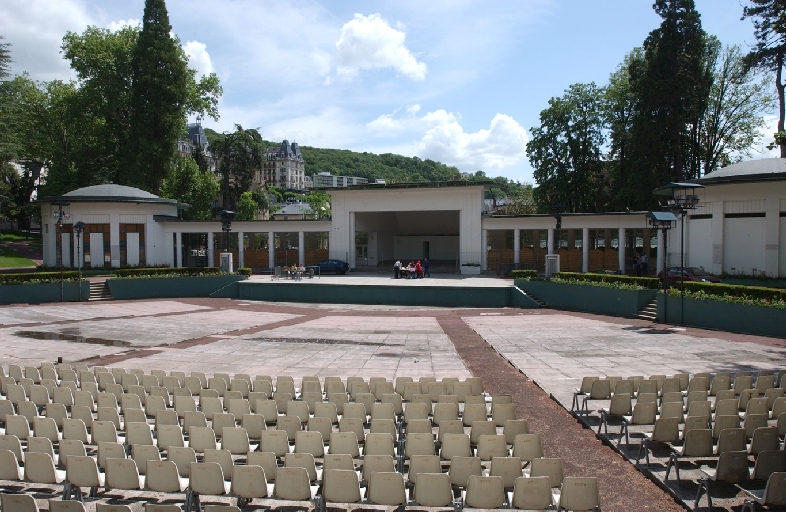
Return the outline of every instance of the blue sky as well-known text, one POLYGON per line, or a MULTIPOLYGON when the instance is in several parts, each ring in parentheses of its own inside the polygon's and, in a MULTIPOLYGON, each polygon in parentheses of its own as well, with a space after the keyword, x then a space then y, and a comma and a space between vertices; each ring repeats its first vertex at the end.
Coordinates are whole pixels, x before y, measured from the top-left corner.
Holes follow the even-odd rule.
MULTIPOLYGON (((633 47, 638 46, 660 22, 648 0, 530 0, 487 2, 464 0, 442 1, 359 1, 167 0, 173 32, 180 38, 196 70, 217 73, 224 88, 219 121, 205 120, 204 124, 219 131, 231 130, 234 124, 259 129, 267 140, 290 139, 305 145, 373 152, 390 152, 438 160, 471 172, 481 169, 491 176, 503 175, 516 180, 532 181, 532 170, 524 154, 527 140, 549 98, 560 95, 572 83, 594 81, 601 86, 633 47)), ((82 31, 88 25, 114 28, 141 20, 144 0, 4 0, 0 5, 0 32, 12 46, 13 72, 28 71, 36 80, 67 79, 74 76, 58 52, 65 31, 82 31)), ((751 20, 740 21, 743 0, 695 0, 705 29, 726 44, 750 45, 754 40, 751 20)), ((772 139, 765 137, 757 150, 772 139)))

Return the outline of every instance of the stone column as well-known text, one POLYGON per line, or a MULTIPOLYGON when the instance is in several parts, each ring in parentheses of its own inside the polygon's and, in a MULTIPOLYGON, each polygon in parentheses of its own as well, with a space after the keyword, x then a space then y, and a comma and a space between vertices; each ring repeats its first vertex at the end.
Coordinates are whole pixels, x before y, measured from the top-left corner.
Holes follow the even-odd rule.
POLYGON ((238 257, 237 268, 244 267, 244 245, 243 241, 244 237, 244 232, 237 232, 238 238, 238 257))
POLYGON ((625 274, 625 255, 626 251, 625 247, 626 243, 626 235, 625 228, 619 228, 618 233, 619 250, 618 253, 618 269, 621 274, 625 274))
POLYGON ((176 232, 176 243, 175 241, 176 249, 176 267, 183 267, 182 254, 182 232, 176 232))
POLYGON ((214 242, 214 232, 207 232, 207 255, 208 267, 217 266, 215 265, 214 242))
POLYGON ((269 268, 272 269, 275 267, 275 236, 273 231, 268 231, 268 248, 269 256, 268 258, 269 268))
POLYGON ((555 233, 555 228, 548 228, 547 249, 547 254, 554 254, 555 233))
POLYGON ((480 262, 481 266, 481 270, 487 270, 488 260, 488 230, 482 229, 481 232, 481 238, 482 242, 481 251, 481 260, 480 262))
POLYGON ((298 259, 300 265, 305 265, 305 240, 303 231, 298 231, 298 259))
POLYGON ((513 254, 514 260, 514 264, 520 264, 520 229, 514 229, 514 256, 513 254))
POLYGON ((351 269, 356 267, 356 260, 355 256, 356 250, 356 245, 355 241, 356 233, 355 228, 356 216, 355 212, 349 212, 349 246, 348 263, 351 269))
POLYGON ((590 249, 589 238, 589 228, 583 228, 582 233, 582 272, 589 272, 589 253, 590 249))

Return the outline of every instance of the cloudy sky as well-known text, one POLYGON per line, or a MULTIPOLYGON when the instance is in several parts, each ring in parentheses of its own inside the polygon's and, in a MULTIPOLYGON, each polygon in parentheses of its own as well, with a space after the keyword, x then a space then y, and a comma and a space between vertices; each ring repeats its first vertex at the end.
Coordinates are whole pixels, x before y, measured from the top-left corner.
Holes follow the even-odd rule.
MULTIPOLYGON (((190 57, 192 67, 203 73, 216 71, 224 88, 219 121, 206 120, 204 124, 219 131, 231 130, 234 124, 258 128, 267 140, 290 139, 305 145, 380 153, 389 152, 438 160, 471 172, 481 169, 490 175, 532 181, 532 172, 525 155, 526 143, 542 109, 572 83, 593 81, 603 85, 625 55, 661 22, 648 0, 511 0, 488 2, 466 0, 396 1, 167 0, 170 22, 190 57)), ((70 79, 73 74, 59 52, 65 31, 81 31, 89 25, 111 28, 140 23, 145 0, 3 0, 0 4, 0 32, 12 46, 13 72, 27 71, 35 80, 70 79)), ((753 42, 751 21, 740 21, 743 0, 695 0, 705 29, 726 44, 748 45, 753 42)))

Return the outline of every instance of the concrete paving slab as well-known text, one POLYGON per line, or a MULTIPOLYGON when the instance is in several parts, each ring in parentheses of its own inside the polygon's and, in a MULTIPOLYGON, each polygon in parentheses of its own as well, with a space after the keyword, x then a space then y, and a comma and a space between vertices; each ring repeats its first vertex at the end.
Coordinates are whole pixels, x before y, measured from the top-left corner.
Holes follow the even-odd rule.
POLYGON ((207 307, 175 301, 139 301, 118 303, 108 302, 88 304, 87 303, 79 304, 59 303, 42 306, 18 306, 0 307, 0 325, 15 325, 57 322, 61 321, 84 320, 99 318, 104 318, 157 315, 165 313, 173 313, 188 312, 208 309, 207 307))

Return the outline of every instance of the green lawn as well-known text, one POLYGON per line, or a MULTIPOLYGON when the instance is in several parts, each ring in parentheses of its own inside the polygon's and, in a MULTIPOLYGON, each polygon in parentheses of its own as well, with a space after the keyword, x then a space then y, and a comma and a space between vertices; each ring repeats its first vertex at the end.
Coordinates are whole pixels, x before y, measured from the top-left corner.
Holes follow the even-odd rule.
POLYGON ((8 231, 0 233, 0 243, 7 242, 29 241, 35 243, 41 243, 41 235, 38 233, 32 233, 30 234, 22 232, 8 231))
POLYGON ((0 246, 0 268, 30 267, 36 266, 35 262, 18 254, 16 251, 0 246))

